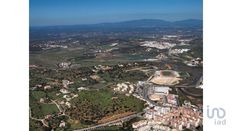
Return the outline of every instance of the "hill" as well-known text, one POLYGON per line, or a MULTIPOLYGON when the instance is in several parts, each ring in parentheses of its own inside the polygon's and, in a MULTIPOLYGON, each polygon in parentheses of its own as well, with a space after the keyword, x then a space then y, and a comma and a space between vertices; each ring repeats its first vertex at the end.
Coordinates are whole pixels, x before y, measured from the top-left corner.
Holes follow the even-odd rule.
POLYGON ((156 19, 138 19, 140 20, 135 20, 119 22, 109 23, 90 24, 76 25, 63 25, 53 26, 35 27, 31 27, 31 29, 44 29, 42 28, 49 29, 59 29, 57 30, 64 29, 100 29, 98 28, 104 29, 123 28, 144 28, 163 27, 202 27, 203 25, 203 21, 198 19, 190 19, 178 21, 174 21, 174 22, 162 20, 156 19))

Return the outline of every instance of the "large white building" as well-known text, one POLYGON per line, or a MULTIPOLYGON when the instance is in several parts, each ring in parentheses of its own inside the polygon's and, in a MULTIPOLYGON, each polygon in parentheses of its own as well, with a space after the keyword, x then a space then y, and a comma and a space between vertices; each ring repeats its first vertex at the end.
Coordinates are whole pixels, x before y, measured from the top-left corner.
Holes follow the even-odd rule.
POLYGON ((168 87, 155 87, 155 92, 158 93, 165 94, 169 94, 170 88, 168 87))

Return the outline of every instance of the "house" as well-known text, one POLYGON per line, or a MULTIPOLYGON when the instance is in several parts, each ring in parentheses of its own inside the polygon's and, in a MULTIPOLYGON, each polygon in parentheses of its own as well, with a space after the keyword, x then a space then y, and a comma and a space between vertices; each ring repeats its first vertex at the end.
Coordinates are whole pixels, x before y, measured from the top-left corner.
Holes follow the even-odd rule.
POLYGON ((40 98, 40 103, 44 103, 45 99, 44 101, 44 98, 40 98))
POLYGON ((71 93, 66 89, 60 89, 60 92, 64 94, 66 94, 71 93))
POLYGON ((78 89, 78 91, 87 90, 88 90, 88 89, 84 87, 80 87, 76 89, 78 89))
POLYGON ((46 85, 45 87, 44 85, 44 90, 48 90, 52 88, 50 85, 46 85))
POLYGON ((62 80, 62 83, 64 88, 68 88, 68 85, 73 84, 73 82, 71 82, 68 80, 62 80))
POLYGON ((64 126, 65 128, 66 124, 64 121, 61 121, 60 125, 59 123, 59 127, 63 128, 64 126))
POLYGON ((100 79, 101 78, 97 75, 91 75, 90 78, 94 80, 99 81, 100 79))
POLYGON ((64 104, 69 108, 71 108, 71 103, 67 102, 64 104))
POLYGON ((147 122, 149 121, 145 120, 140 120, 140 121, 133 123, 132 126, 134 128, 139 128, 139 127, 147 125, 147 122))

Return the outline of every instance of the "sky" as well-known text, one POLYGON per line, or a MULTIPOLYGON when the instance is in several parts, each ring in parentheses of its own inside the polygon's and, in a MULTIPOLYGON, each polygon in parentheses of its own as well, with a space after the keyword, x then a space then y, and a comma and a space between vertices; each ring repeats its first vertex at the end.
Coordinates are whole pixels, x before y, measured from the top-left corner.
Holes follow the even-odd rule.
POLYGON ((37 26, 60 25, 87 24, 92 24, 110 22, 115 22, 131 20, 140 19, 160 19, 164 20, 173 21, 188 19, 202 19, 203 15, 203 0, 30 0, 29 2, 30 26, 37 26))

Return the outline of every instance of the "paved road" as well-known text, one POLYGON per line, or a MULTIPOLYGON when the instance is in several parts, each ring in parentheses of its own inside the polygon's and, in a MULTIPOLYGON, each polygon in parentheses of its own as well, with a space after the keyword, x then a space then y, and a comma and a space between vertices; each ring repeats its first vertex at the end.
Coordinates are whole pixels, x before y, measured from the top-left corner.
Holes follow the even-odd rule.
POLYGON ((201 76, 197 82, 196 85, 186 86, 181 87, 180 90, 184 93, 191 96, 196 97, 201 97, 204 95, 202 94, 195 94, 191 92, 190 93, 187 89, 186 91, 186 88, 195 88, 199 86, 202 82, 203 81, 203 77, 201 76))
POLYGON ((186 88, 179 88, 183 93, 193 97, 202 97, 204 95, 202 94, 195 94, 186 90, 186 88))
POLYGON ((145 112, 140 112, 138 113, 124 117, 116 120, 101 124, 94 126, 93 126, 86 128, 74 130, 77 131, 84 131, 95 130, 93 129, 104 127, 118 122, 125 121, 131 119, 135 117, 137 117, 144 113, 145 112))
POLYGON ((60 112, 64 112, 63 111, 60 106, 57 102, 51 99, 52 103, 54 103, 56 105, 60 112))
POLYGON ((43 125, 47 127, 49 127, 46 123, 44 119, 40 119, 32 117, 31 110, 30 108, 29 113, 29 115, 32 120, 38 121, 42 122, 43 125))
POLYGON ((199 86, 202 82, 203 80, 203 76, 201 76, 198 80, 195 85, 177 85, 173 87, 182 88, 195 88, 199 86))
POLYGON ((203 84, 203 77, 202 75, 198 81, 197 80, 196 87, 200 85, 202 82, 203 84))

